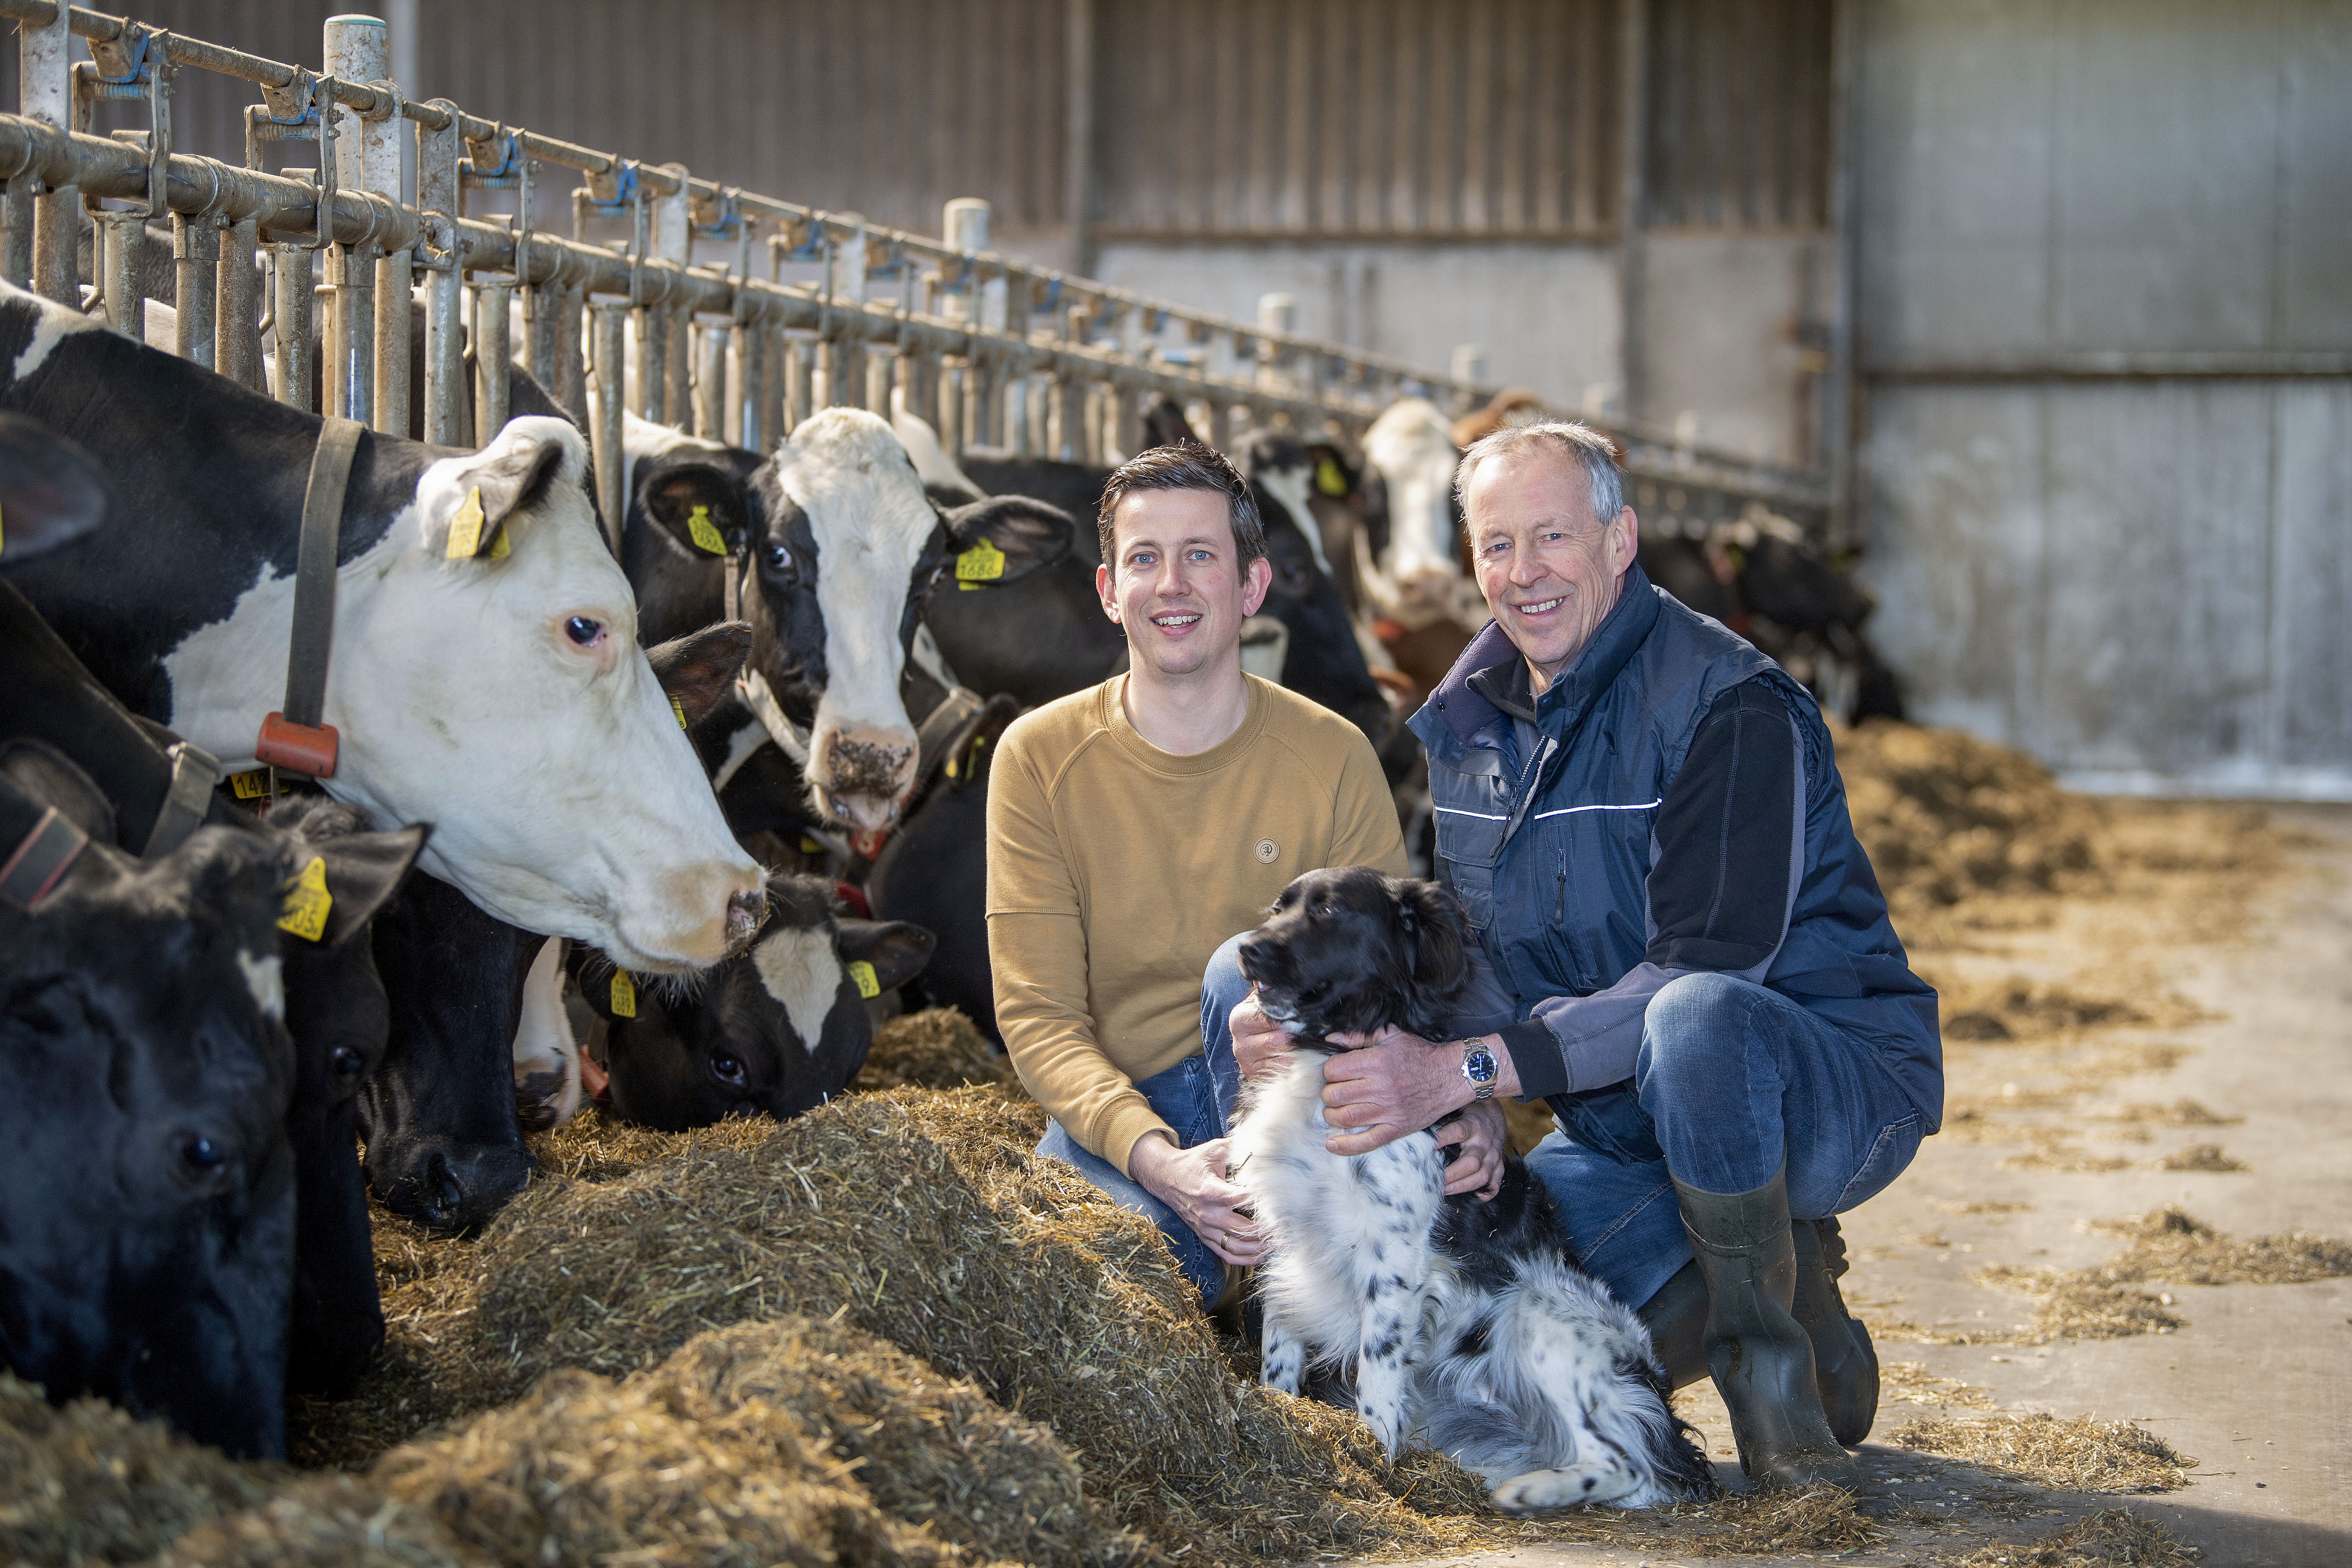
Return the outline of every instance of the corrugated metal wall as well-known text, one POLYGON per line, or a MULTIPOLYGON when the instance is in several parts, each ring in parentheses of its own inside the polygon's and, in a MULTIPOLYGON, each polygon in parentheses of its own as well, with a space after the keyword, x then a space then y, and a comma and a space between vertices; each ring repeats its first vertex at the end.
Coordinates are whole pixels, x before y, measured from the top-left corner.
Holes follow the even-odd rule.
POLYGON ((1861 360, 1868 374, 1862 517, 1883 602, 1874 626, 1926 717, 2016 742, 2084 782, 2112 787, 2352 797, 2352 6, 2340 0, 2252 0, 2221 9, 2184 0, 1889 1, 1866 9, 1857 123, 1861 360))
POLYGON ((1158 4, 1103 5, 1097 78, 1098 232, 1107 238, 1591 237, 1614 227, 1621 120, 1616 0, 1158 0, 1158 4))
POLYGON ((1644 221, 1647 226, 1723 230, 1828 227, 1829 218, 1832 7, 1828 0, 1654 0, 1650 5, 1646 110, 1650 128, 1644 156, 1644 221))
MULTIPOLYGON (((1094 0, 1092 230, 1097 238, 1604 240, 1619 226, 1623 108, 1620 0, 1094 0)), ((781 196, 929 232, 950 196, 987 196, 1001 232, 1029 237, 1067 227, 1071 0, 419 0, 414 95, 451 97, 473 112, 781 196)), ((1651 0, 1646 221, 1683 228, 1821 227, 1826 221, 1829 0, 1651 0)), ((316 65, 326 0, 143 0, 139 18, 281 60, 316 65)), ((240 159, 246 85, 190 70, 176 98, 177 139, 188 149, 240 159)), ((5 29, 5 98, 15 94, 14 29, 5 29)))

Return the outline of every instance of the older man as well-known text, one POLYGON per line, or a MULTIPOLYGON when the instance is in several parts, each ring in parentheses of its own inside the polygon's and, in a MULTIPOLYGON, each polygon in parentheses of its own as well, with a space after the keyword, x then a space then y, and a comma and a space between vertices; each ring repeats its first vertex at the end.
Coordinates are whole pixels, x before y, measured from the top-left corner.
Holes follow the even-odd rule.
MULTIPOLYGON (((1934 993, 1912 974, 1848 815, 1827 731, 1812 699, 1750 644, 1653 588, 1635 564, 1637 523, 1607 439, 1578 425, 1554 423, 1506 428, 1470 447, 1456 476, 1478 583, 1494 616, 1412 723, 1429 749, 1440 875, 1461 901, 1484 963, 1459 1041, 1396 1037, 1332 1061, 1326 1093, 1339 1153, 1376 1148, 1491 1091, 1548 1100, 1559 1124, 1529 1160, 1560 1206, 1585 1266, 1641 1310, 1678 1384, 1709 1370, 1729 1409, 1744 1469, 1759 1482, 1855 1481, 1850 1457, 1875 1415, 1876 1358, 1833 1284, 1843 1255, 1831 1216, 1882 1190, 1940 1122, 1941 1068, 1934 993)), ((1231 1018, 1240 1066, 1256 1071, 1284 1043, 1252 1004, 1231 1018)))

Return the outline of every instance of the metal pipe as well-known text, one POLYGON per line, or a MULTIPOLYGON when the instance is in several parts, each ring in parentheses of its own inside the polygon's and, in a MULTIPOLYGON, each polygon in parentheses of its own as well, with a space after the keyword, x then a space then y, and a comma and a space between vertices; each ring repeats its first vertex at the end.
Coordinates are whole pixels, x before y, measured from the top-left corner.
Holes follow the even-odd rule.
POLYGON ((632 319, 637 349, 635 412, 639 417, 659 425, 667 423, 664 401, 668 384, 667 367, 668 335, 656 310, 649 306, 634 310, 632 319))
POLYGON ((698 329, 692 394, 693 434, 707 440, 725 440, 730 328, 718 324, 707 324, 698 329))
POLYGON ((218 270, 221 248, 219 229, 211 218, 174 213, 173 219, 176 310, 175 352, 178 356, 209 368, 215 366, 217 332, 215 312, 218 301, 218 270))
POLYGON ((143 303, 132 282, 131 259, 142 237, 125 231, 143 227, 143 218, 136 213, 110 211, 96 215, 99 247, 98 276, 101 302, 107 322, 114 330, 135 342, 143 342, 143 303))
POLYGON ((586 392, 586 352, 583 342, 583 310, 584 292, 575 285, 554 292, 551 301, 559 314, 556 340, 555 382, 551 390, 560 405, 583 429, 590 422, 590 413, 586 392))
POLYGON ((406 437, 411 436, 411 396, 412 376, 410 323, 413 282, 411 252, 403 249, 379 258, 374 265, 373 319, 373 428, 383 433, 406 437))
POLYGON ((272 244, 274 297, 272 307, 278 401, 308 411, 313 411, 312 390, 314 358, 312 258, 317 252, 306 245, 272 244))
POLYGON ((663 405, 668 417, 663 422, 684 427, 693 418, 692 386, 693 355, 690 312, 682 308, 659 312, 656 320, 664 337, 663 371, 663 405))
POLYGON ((505 426, 509 418, 509 317, 512 297, 512 284, 502 282, 478 282, 474 289, 473 348, 475 359, 475 447, 487 447, 505 426))
POLYGON ((623 485, 623 405, 620 395, 625 353, 625 332, 627 307, 619 301, 594 300, 589 306, 593 330, 593 353, 599 393, 590 433, 598 502, 610 536, 618 537, 625 512, 623 485))
POLYGON ((423 440, 440 446, 459 447, 471 441, 464 409, 462 324, 462 245, 453 218, 457 206, 458 136, 453 114, 447 126, 420 126, 417 137, 417 208, 423 216, 426 319, 423 440))
POLYGON ((260 355, 258 323, 262 297, 262 278, 257 263, 257 225, 250 217, 216 230, 220 244, 220 258, 216 267, 215 369, 237 384, 258 393, 267 389, 260 355))

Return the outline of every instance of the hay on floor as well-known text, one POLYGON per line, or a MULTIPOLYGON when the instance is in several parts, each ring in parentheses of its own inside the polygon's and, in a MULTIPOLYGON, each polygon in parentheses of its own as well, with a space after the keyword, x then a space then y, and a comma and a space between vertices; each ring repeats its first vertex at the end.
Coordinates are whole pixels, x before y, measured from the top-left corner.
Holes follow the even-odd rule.
POLYGON ((1995 1403, 1988 1391, 1934 1373, 1922 1363, 1905 1361, 1884 1362, 1880 1366, 1881 1397, 1911 1403, 1990 1409, 1995 1403))
POLYGON ((37 1387, 0 1370, 0 1562, 49 1564, 132 1561, 151 1554, 197 1524, 265 1500, 278 1473, 275 1468, 231 1461, 215 1450, 180 1440, 158 1422, 142 1421, 104 1402, 84 1399, 53 1409, 37 1387))
MULTIPOLYGON (((572 1135, 583 1166, 616 1173, 596 1182, 552 1178, 535 1184, 429 1281, 436 1316, 417 1330, 399 1292, 388 1304, 415 1381, 393 1391, 408 1415, 438 1421, 507 1404, 550 1373, 572 1368, 617 1381, 655 1366, 707 1329, 796 1315, 886 1339, 944 1376, 967 1383, 1007 1412, 1045 1426, 1079 1458, 1110 1523, 1207 1561, 1458 1545, 1486 1510, 1483 1486, 1450 1463, 1422 1453, 1391 1465, 1356 1418, 1239 1382, 1158 1232, 1061 1166, 1031 1157, 1044 1114, 1034 1103, 992 1088, 851 1096, 781 1127, 671 1140, 671 1152, 638 1164, 593 1147, 601 1118, 572 1135)), ((370 1382, 342 1429, 380 1442, 406 1437, 370 1382)), ((878 1488, 881 1457, 869 1455, 859 1474, 878 1488)))
POLYGON ((1019 1082, 1007 1057, 992 1047, 972 1022, 958 1009, 941 1007, 889 1018, 876 1033, 866 1061, 850 1085, 853 1091, 876 1092, 908 1087, 950 1089, 971 1085, 999 1084, 1016 1089, 1019 1082))
POLYGON ((2054 1269, 1997 1265, 1973 1272, 1970 1281, 2031 1297, 2034 1303, 2034 1321, 2021 1342, 2038 1343, 2053 1339, 2111 1339, 2175 1331, 2187 1325, 2187 1320, 2171 1310, 2171 1300, 2090 1276, 2090 1271, 2069 1273, 2054 1269))
POLYGON ((1956 1420, 1928 1418, 1916 1421, 1892 1435, 1895 1445, 1948 1458, 1992 1475, 2048 1489, 2096 1493, 2144 1493, 2171 1490, 2188 1484, 2184 1471, 2200 1461, 2179 1455, 2158 1436, 2127 1422, 2099 1423, 2085 1417, 2063 1418, 2045 1414, 2007 1415, 1956 1420))
POLYGON ((2352 1243, 2297 1231, 2236 1240, 2173 1206, 2116 1221, 2095 1222, 2091 1228, 2132 1238, 2132 1246, 2085 1274, 2102 1283, 2160 1282, 2200 1285, 2302 1283, 2352 1275, 2352 1243))
POLYGON ((256 1507, 195 1526, 142 1568, 493 1568, 493 1561, 463 1543, 426 1510, 416 1504, 390 1499, 348 1476, 325 1476, 299 1481, 256 1507))
POLYGON ((2201 1143, 2188 1147, 2157 1162, 2157 1169, 2174 1172, 2197 1172, 2215 1173, 2242 1173, 2250 1167, 2226 1154, 2219 1144, 2201 1143))
POLYGON ((2180 1541, 2157 1521, 2126 1509, 2108 1509, 2080 1518, 2040 1540, 1990 1544, 1969 1554, 1937 1559, 1943 1568, 2197 1568, 2201 1552, 2180 1541))

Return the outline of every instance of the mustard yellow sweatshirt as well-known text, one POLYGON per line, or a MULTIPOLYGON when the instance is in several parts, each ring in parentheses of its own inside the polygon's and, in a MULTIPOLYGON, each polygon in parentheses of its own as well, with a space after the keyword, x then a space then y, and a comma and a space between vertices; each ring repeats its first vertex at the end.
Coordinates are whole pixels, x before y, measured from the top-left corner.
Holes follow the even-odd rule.
POLYGON ((1123 675, 1026 714, 1006 731, 992 768, 988 805, 988 925, 998 1025, 1024 1084, 1079 1144, 1125 1172, 1134 1142, 1165 1124, 1133 1086, 1200 1050, 1201 980, 1209 957, 1228 937, 1258 925, 1277 893, 1299 874, 1328 866, 1368 865, 1401 876, 1407 867, 1395 809, 1374 752, 1356 726, 1307 699, 1250 676, 1248 713, 1235 734, 1206 752, 1178 756, 1151 746, 1125 717, 1123 675))

